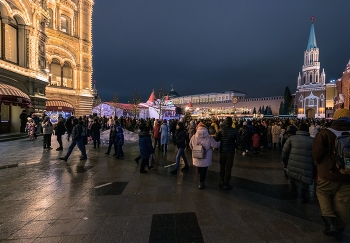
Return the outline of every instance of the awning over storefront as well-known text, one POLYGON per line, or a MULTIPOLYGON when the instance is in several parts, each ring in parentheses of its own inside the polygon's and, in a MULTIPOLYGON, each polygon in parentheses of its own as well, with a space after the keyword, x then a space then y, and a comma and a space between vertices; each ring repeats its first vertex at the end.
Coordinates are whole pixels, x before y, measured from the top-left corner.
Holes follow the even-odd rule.
POLYGON ((31 107, 32 107, 31 101, 28 95, 26 94, 22 91, 17 88, 14 87, 6 84, 0 83, 0 104, 19 106, 22 108, 31 107))
POLYGON ((64 101, 58 100, 49 100, 47 101, 46 102, 46 110, 49 111, 59 111, 72 112, 74 111, 74 107, 69 103, 64 101))

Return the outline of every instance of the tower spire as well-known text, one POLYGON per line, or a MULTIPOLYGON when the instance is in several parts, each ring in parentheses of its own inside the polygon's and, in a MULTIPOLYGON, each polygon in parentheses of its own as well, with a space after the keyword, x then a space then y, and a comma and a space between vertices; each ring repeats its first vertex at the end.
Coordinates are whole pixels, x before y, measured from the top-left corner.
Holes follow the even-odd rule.
POLYGON ((314 48, 317 48, 315 33, 314 28, 314 16, 312 16, 311 21, 312 22, 310 32, 307 48, 307 50, 310 50, 314 48))

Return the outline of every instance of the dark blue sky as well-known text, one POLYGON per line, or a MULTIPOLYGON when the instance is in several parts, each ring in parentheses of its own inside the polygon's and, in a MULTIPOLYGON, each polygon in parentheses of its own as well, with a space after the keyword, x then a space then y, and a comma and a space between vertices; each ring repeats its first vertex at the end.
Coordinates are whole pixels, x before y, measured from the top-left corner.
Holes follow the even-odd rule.
POLYGON ((210 92, 221 92, 227 90, 239 90, 247 93, 249 97, 257 97, 283 95, 286 85, 294 94, 297 83, 298 72, 302 69, 304 53, 307 45, 311 23, 311 16, 315 16, 315 27, 316 39, 320 54, 321 69, 325 69, 327 82, 341 77, 343 71, 350 58, 350 2, 345 0, 197 0, 95 0, 93 15, 93 75, 99 94, 104 101, 110 101, 116 93, 121 102, 127 102, 136 90, 145 102, 153 89, 157 90, 161 87, 169 91, 172 85, 180 95, 186 95, 210 92))

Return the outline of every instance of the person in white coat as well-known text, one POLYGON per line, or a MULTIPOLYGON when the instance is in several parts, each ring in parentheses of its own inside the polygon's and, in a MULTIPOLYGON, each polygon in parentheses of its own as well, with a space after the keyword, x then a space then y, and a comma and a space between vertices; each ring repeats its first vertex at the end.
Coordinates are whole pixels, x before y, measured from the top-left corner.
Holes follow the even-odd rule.
POLYGON ((196 145, 200 144, 204 147, 205 151, 205 155, 203 159, 196 158, 192 158, 193 164, 193 165, 197 167, 200 178, 199 189, 203 189, 205 186, 205 181, 207 173, 208 168, 212 163, 212 148, 219 148, 220 146, 220 142, 218 142, 209 134, 208 129, 201 121, 197 126, 195 135, 192 136, 190 142, 190 148, 193 149, 193 146, 196 145))

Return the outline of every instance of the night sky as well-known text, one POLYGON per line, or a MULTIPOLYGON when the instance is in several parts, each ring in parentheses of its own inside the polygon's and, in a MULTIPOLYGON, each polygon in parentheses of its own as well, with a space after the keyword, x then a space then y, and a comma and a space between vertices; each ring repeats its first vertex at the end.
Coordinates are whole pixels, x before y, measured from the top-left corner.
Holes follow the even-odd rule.
POLYGON ((307 45, 311 24, 311 16, 315 17, 314 23, 317 43, 320 53, 321 71, 324 67, 326 74, 326 82, 340 78, 350 58, 350 2, 345 0, 158 0, 95 0, 93 12, 93 76, 99 94, 104 101, 111 101, 115 93, 120 102, 128 102, 135 91, 139 93, 143 101, 147 100, 152 90, 171 90, 171 84, 180 95, 187 95, 211 92, 222 92, 226 90, 237 90, 247 93, 249 97, 262 97, 282 95, 287 85, 293 94, 296 88, 298 74, 302 68, 304 55, 307 45))

